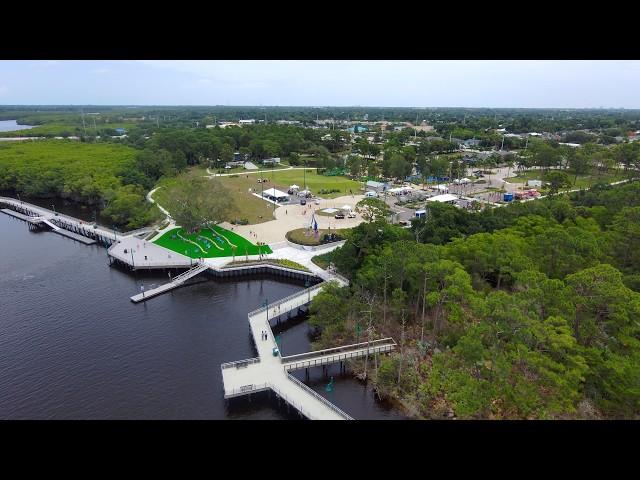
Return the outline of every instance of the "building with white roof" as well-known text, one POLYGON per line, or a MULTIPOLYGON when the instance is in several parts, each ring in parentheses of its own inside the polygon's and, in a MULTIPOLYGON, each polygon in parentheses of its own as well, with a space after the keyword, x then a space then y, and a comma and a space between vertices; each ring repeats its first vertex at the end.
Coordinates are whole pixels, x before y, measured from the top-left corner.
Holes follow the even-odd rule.
POLYGON ((455 195, 451 194, 441 194, 443 195, 438 195, 425 199, 430 202, 434 201, 442 203, 449 203, 451 204, 455 202, 459 198, 455 195))

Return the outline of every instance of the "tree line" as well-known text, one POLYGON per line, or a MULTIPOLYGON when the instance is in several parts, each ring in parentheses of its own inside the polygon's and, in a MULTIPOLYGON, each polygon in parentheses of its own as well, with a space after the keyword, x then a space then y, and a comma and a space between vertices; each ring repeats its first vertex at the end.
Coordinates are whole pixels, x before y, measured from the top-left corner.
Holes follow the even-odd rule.
POLYGON ((640 291, 640 183, 634 182, 619 187, 599 186, 590 191, 514 205, 473 214, 448 205, 430 205, 426 220, 417 219, 409 231, 387 223, 382 216, 374 216, 350 232, 347 243, 328 257, 352 282, 349 287, 324 289, 312 302, 310 322, 321 329, 319 347, 392 336, 398 344, 397 352, 378 360, 368 373, 380 394, 399 400, 417 416, 431 418, 636 418, 640 413, 640 291))

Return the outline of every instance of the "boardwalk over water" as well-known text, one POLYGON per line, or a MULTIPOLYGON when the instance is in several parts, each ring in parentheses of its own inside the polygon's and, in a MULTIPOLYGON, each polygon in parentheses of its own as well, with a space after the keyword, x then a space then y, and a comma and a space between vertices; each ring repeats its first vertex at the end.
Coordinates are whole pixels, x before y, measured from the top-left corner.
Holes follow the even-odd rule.
MULTIPOLYGON (((289 371, 297 369, 330 364, 374 354, 391 352, 395 347, 395 342, 390 338, 285 357, 281 357, 269 321, 270 317, 287 313, 309 303, 322 289, 327 284, 324 282, 284 298, 272 304, 250 312, 248 316, 252 337, 259 357, 227 363, 221 365, 225 399, 267 390, 271 390, 309 419, 338 420, 352 419, 353 418, 291 375, 289 371), (266 340, 263 336, 262 332, 266 332, 266 340)), ((332 279, 343 285, 342 279, 332 279)))
POLYGON ((7 197, 0 197, 0 204, 10 208, 1 209, 2 212, 36 225, 46 225, 55 233, 68 237, 86 244, 93 244, 98 242, 106 246, 113 244, 120 238, 126 238, 153 229, 147 228, 132 232, 120 234, 114 230, 66 215, 26 202, 7 197))

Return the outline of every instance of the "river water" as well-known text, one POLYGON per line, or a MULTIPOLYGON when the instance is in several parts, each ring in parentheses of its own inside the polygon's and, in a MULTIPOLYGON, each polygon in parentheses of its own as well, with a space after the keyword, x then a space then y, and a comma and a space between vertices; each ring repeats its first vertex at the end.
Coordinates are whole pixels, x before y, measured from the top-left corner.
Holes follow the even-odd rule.
MULTIPOLYGON (((295 419, 299 416, 265 393, 224 402, 220 363, 256 356, 249 330, 247 312, 260 306, 265 298, 278 299, 305 287, 301 283, 271 277, 212 280, 184 287, 141 304, 130 303, 129 297, 138 292, 141 282, 147 289, 168 280, 164 273, 141 272, 136 275, 109 265, 105 249, 97 246, 86 246, 50 232, 30 232, 24 222, 0 213, 0 419, 295 419)), ((375 400, 372 391, 348 375, 340 376, 336 365, 330 371, 335 381, 335 390, 327 394, 320 369, 312 370, 309 385, 357 419, 403 418, 399 412, 375 400)), ((310 346, 307 321, 296 322, 282 333, 282 351, 285 355, 307 351, 310 346)))
POLYGON ((0 132, 4 132, 24 130, 34 128, 34 126, 26 125, 18 125, 16 120, 0 120, 0 132))

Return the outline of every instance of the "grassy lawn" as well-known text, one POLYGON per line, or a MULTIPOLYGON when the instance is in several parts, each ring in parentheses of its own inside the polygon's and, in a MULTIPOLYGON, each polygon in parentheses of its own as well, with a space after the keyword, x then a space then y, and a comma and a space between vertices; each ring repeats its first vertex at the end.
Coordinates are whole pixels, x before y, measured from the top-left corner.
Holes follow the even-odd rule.
MULTIPOLYGON (((240 174, 236 178, 235 176, 225 177, 217 177, 229 191, 232 202, 232 208, 225 220, 232 222, 238 220, 245 219, 251 224, 255 224, 273 220, 273 205, 256 197, 249 192, 249 187, 260 192, 260 184, 256 183, 260 175, 252 175, 240 174)), ((159 204, 163 206, 167 205, 167 189, 176 183, 174 178, 161 180, 157 186, 162 187, 154 194, 154 198, 159 204)), ((200 169, 196 167, 189 172, 182 175, 196 174, 202 172, 202 175, 206 175, 206 169, 200 169)), ((268 185, 264 188, 270 188, 268 185)))
POLYGON ((339 238, 335 241, 343 240, 345 238, 344 233, 351 229, 318 229, 318 235, 313 234, 313 230, 309 235, 309 229, 305 228, 301 228, 287 232, 286 237, 291 242, 303 245, 312 246, 320 245, 324 235, 332 233, 337 234, 339 238))
MULTIPOLYGON (((247 170, 232 176, 216 177, 229 191, 233 206, 226 219, 230 222, 245 219, 251 225, 273 220, 274 205, 253 195, 267 189, 274 188, 286 192, 291 184, 297 184, 302 188, 304 184, 303 170, 275 170, 259 174, 249 174, 247 170), (269 180, 263 183, 257 183, 262 178, 269 180)), ((360 183, 343 177, 327 177, 316 174, 314 169, 307 169, 306 177, 308 186, 315 195, 321 189, 337 189, 341 191, 331 194, 320 194, 324 198, 334 198, 349 194, 349 189, 353 190, 354 194, 360 194, 360 183)), ((154 195, 154 199, 161 205, 167 208, 167 189, 175 183, 175 179, 163 179, 157 186, 162 187, 154 195)), ((205 176, 205 169, 196 169, 196 173, 202 171, 205 176)), ((188 173, 183 175, 193 174, 194 168, 188 173)))
MULTIPOLYGON (((355 194, 359 194, 361 186, 359 182, 340 176, 331 177, 317 174, 314 169, 306 169, 306 184, 308 189, 315 195, 319 195, 323 198, 334 198, 350 194, 350 189, 355 194), (320 194, 321 189, 336 189, 340 191, 329 194, 320 194)), ((295 184, 304 189, 305 178, 304 169, 293 169, 291 170, 275 170, 261 174, 262 177, 270 180, 266 183, 265 188, 275 188, 282 191, 287 191, 290 185, 295 184)), ((256 183, 259 192, 261 184, 256 183)))
POLYGON ((217 226, 213 227, 214 232, 209 229, 205 229, 196 234, 187 235, 182 228, 176 228, 166 232, 158 239, 152 242, 163 247, 192 258, 213 258, 234 256, 233 245, 237 247, 234 255, 239 257, 246 255, 256 255, 260 253, 272 253, 272 250, 266 245, 259 246, 255 245, 239 235, 235 233, 217 226), (183 238, 192 241, 190 242, 183 240, 183 238))

